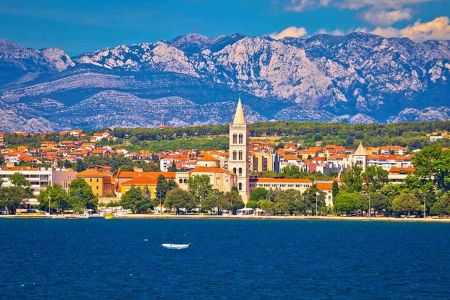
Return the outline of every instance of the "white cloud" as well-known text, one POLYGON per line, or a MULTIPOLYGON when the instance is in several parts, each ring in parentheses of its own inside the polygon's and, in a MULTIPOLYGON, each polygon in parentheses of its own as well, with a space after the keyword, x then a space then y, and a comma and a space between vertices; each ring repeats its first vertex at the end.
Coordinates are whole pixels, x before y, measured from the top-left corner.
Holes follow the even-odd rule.
POLYGON ((417 4, 435 1, 433 0, 289 0, 289 1, 285 8, 289 11, 296 12, 302 12, 308 10, 312 10, 324 7, 333 7, 341 9, 355 10, 359 12, 362 19, 371 24, 379 26, 388 26, 400 21, 411 20, 413 13, 412 7, 417 4))
POLYGON ((420 42, 430 40, 450 40, 450 26, 448 17, 442 16, 443 17, 438 17, 431 21, 423 23, 419 21, 402 29, 398 29, 390 27, 385 28, 381 27, 375 28, 371 33, 379 35, 386 37, 405 37, 410 39, 414 41, 420 42))
POLYGON ((286 6, 286 10, 296 12, 300 12, 311 9, 315 9, 319 7, 325 7, 329 5, 332 0, 290 0, 288 4, 286 6))
POLYGON ((281 39, 288 37, 292 37, 296 38, 305 36, 307 35, 307 31, 306 28, 302 27, 298 27, 290 26, 292 27, 288 27, 277 33, 276 32, 269 35, 271 37, 274 39, 278 40, 281 39))
POLYGON ((386 26, 401 21, 408 20, 412 18, 411 10, 407 8, 401 9, 388 11, 384 10, 369 10, 362 14, 362 18, 366 21, 371 24, 386 26))

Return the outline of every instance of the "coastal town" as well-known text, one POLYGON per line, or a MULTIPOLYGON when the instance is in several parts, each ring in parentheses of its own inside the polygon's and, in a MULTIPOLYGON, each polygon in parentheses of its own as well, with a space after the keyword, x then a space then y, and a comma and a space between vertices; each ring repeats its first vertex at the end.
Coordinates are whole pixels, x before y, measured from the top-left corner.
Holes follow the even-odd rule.
MULTIPOLYGON (((119 211, 125 213, 182 214, 191 213, 257 215, 324 215, 337 214, 347 216, 420 216, 435 215, 444 216, 450 214, 449 192, 448 188, 449 164, 426 183, 431 195, 411 188, 413 179, 423 182, 427 174, 415 177, 417 157, 425 153, 419 149, 411 150, 408 146, 388 145, 372 147, 359 143, 356 149, 331 144, 322 145, 320 141, 308 148, 292 141, 276 142, 270 139, 251 138, 240 98, 229 127, 228 149, 199 150, 195 149, 182 149, 157 153, 146 150, 135 151, 116 147, 108 142, 117 139, 110 129, 88 133, 81 130, 73 130, 42 134, 42 138, 51 136, 52 140, 43 139, 37 147, 22 145, 9 146, 4 133, 0 133, 0 155, 2 188, 22 186, 29 192, 22 198, 2 205, 2 214, 40 212, 54 214, 69 211, 82 213, 91 212, 117 215, 119 211), (92 200, 92 205, 81 205, 75 209, 66 201, 77 182, 82 182, 92 200)), ((437 159, 448 163, 449 148, 430 146, 437 159)), ((428 136, 431 143, 448 138, 447 132, 428 136)), ((23 137, 31 137, 28 133, 16 132, 9 135, 19 140, 23 137)))

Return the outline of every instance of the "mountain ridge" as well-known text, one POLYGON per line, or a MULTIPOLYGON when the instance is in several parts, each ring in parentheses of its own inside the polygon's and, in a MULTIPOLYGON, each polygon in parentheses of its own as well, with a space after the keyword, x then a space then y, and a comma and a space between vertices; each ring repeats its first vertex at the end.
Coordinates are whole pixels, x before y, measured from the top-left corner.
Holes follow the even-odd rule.
POLYGON ((403 38, 389 38, 363 33, 352 33, 346 36, 317 35, 307 38, 287 38, 277 41, 269 37, 252 37, 239 34, 225 35, 212 38, 197 34, 190 34, 167 41, 147 42, 106 48, 72 57, 57 48, 35 49, 26 48, 5 40, 0 40, 0 112, 15 116, 0 121, 0 130, 24 130, 41 131, 79 127, 86 129, 108 126, 116 127, 159 126, 159 112, 133 106, 139 98, 143 105, 157 99, 184 99, 165 104, 167 124, 183 125, 228 123, 227 117, 231 112, 223 113, 224 106, 219 103, 234 103, 239 94, 247 106, 250 120, 300 120, 359 123, 449 119, 450 41, 430 41, 419 43, 403 38), (116 96, 120 101, 119 109, 127 111, 127 115, 115 114, 102 105, 102 101, 109 101, 116 96), (76 111, 86 115, 85 121, 75 119, 76 111), (79 104, 88 99, 95 110, 79 104), (13 118, 20 120, 14 127, 13 118))

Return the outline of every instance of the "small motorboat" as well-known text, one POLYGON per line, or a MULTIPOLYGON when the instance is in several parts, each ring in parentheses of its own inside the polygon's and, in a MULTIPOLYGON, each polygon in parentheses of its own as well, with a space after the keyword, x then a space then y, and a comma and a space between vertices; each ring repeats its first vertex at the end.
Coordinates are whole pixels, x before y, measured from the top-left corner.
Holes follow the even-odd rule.
POLYGON ((161 244, 161 246, 167 249, 172 249, 177 250, 186 249, 190 247, 190 244, 172 244, 165 243, 161 244))

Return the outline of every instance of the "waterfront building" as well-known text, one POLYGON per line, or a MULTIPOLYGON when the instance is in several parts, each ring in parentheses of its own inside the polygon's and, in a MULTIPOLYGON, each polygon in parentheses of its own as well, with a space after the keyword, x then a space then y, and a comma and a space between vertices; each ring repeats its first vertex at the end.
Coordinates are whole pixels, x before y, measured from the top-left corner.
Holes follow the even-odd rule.
POLYGON ((319 181, 313 182, 312 180, 305 178, 252 178, 250 182, 252 189, 257 188, 263 188, 267 190, 285 190, 292 189, 297 190, 303 193, 315 185, 317 189, 325 193, 325 200, 326 206, 333 206, 332 186, 333 182, 331 181, 319 181))
POLYGON ((12 186, 10 178, 13 174, 18 173, 22 174, 25 178, 30 183, 30 187, 33 193, 33 198, 26 200, 26 204, 33 205, 38 205, 39 203, 36 198, 41 191, 52 185, 59 184, 67 191, 68 190, 68 186, 74 178, 75 180, 76 172, 71 169, 62 169, 42 168, 20 167, 9 167, 0 169, 0 179, 2 182, 2 186, 12 186))
POLYGON ((97 169, 88 169, 84 171, 77 174, 77 178, 83 179, 91 188, 95 196, 100 197, 106 197, 115 195, 115 190, 112 175, 108 173, 96 170, 97 169))
POLYGON ((120 194, 123 195, 129 190, 133 187, 139 188, 145 192, 148 189, 149 194, 150 198, 156 198, 157 179, 153 178, 136 178, 132 179, 122 183, 120 187, 120 194))
POLYGON ((239 98, 233 121, 230 125, 229 134, 229 149, 228 170, 236 175, 236 185, 244 203, 247 203, 249 196, 250 189, 249 180, 250 173, 249 170, 249 129, 246 123, 242 104, 240 98, 239 98))
POLYGON ((390 183, 399 184, 404 182, 407 176, 414 173, 415 172, 415 168, 409 167, 394 167, 389 170, 388 179, 390 183))

